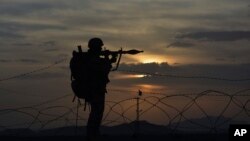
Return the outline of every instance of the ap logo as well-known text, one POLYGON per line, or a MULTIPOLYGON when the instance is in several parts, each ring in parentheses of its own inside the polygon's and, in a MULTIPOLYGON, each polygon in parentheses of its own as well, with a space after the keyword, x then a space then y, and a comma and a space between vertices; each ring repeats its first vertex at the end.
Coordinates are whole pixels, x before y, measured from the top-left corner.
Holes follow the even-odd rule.
POLYGON ((243 135, 247 134, 247 129, 236 129, 234 133, 234 136, 245 136, 243 135))
POLYGON ((250 132, 249 134, 250 130, 250 125, 230 125, 229 132, 229 140, 232 141, 249 141, 249 138, 250 134, 249 136, 250 132))

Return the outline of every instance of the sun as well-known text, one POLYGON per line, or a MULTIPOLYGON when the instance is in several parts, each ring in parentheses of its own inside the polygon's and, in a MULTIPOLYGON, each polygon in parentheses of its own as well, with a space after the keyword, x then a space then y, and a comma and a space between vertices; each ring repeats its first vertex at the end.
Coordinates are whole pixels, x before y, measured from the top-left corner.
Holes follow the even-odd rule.
POLYGON ((147 54, 138 56, 138 58, 135 58, 139 61, 137 62, 146 63, 161 63, 166 62, 170 63, 170 59, 167 57, 162 55, 150 54, 145 55, 147 54))
POLYGON ((144 59, 139 62, 146 63, 156 63, 167 62, 159 59, 153 58, 147 58, 149 59, 144 59))
POLYGON ((126 56, 124 60, 124 62, 129 63, 127 64, 132 63, 141 63, 145 64, 150 63, 156 63, 160 64, 162 63, 166 63, 170 65, 172 65, 176 64, 176 59, 172 56, 165 55, 159 54, 137 54, 139 55, 134 55, 126 56))

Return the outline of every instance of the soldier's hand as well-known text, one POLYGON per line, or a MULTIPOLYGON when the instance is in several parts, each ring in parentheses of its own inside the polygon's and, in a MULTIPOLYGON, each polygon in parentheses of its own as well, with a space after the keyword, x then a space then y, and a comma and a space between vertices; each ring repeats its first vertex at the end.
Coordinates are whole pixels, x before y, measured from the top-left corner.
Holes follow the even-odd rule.
POLYGON ((117 60, 118 54, 112 54, 111 62, 116 62, 117 60))

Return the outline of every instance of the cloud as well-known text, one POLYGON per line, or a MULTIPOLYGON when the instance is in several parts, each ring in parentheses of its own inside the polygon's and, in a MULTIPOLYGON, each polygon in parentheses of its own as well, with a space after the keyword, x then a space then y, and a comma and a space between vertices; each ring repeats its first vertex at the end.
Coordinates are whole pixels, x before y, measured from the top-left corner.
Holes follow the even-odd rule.
POLYGON ((14 43, 11 45, 16 46, 25 47, 29 46, 33 46, 35 44, 31 43, 27 42, 28 43, 14 43))
POLYGON ((250 31, 215 31, 213 32, 199 32, 189 33, 178 36, 176 37, 179 38, 185 38, 198 40, 213 41, 231 41, 244 40, 250 40, 250 31))
MULTIPOLYGON (((1 29, 1 27, 0 28, 0 36, 2 39, 5 38, 11 38, 9 39, 14 38, 23 38, 24 36, 19 33, 11 32, 1 29)), ((1 26, 1 23, 0 25, 1 26)))
POLYGON ((52 52, 60 50, 59 49, 56 41, 52 40, 48 40, 50 41, 41 42, 43 43, 38 44, 38 47, 45 49, 43 50, 47 52, 52 52))
POLYGON ((28 79, 36 80, 47 79, 60 78, 64 78, 68 77, 65 73, 59 72, 43 72, 41 73, 33 74, 26 77, 20 77, 20 79, 26 79, 30 80, 28 79))
POLYGON ((23 59, 0 59, 0 62, 3 63, 17 62, 24 63, 40 63, 42 62, 36 59, 31 59, 25 58, 23 59))
POLYGON ((47 46, 55 46, 56 45, 56 41, 47 41, 42 43, 44 44, 42 45, 47 46))
POLYGON ((0 59, 0 62, 3 63, 11 63, 15 62, 22 63, 40 63, 42 62, 36 59, 22 58, 24 59, 0 59))
MULTIPOLYGON (((216 80, 201 78, 184 78, 187 77, 202 77, 228 79, 249 79, 250 77, 249 73, 250 69, 249 64, 233 65, 197 65, 175 66, 170 66, 166 63, 160 64, 152 63, 147 64, 121 64, 116 75, 122 76, 120 75, 137 74, 145 74, 139 72, 152 73, 156 73, 160 74, 173 76, 174 77, 160 76, 154 76, 148 75, 144 77, 139 78, 115 79, 117 77, 111 77, 112 86, 118 84, 128 88, 133 87, 140 84, 146 84, 163 86, 167 88, 176 89, 186 88, 185 92, 187 93, 186 89, 187 90, 197 89, 196 90, 203 88, 204 89, 221 89, 229 87, 234 87, 237 85, 238 89, 244 88, 248 88, 250 81, 236 82, 232 82, 226 81, 216 80)), ((113 75, 115 75, 111 73, 113 75)))
POLYGON ((167 62, 163 63, 146 63, 130 64, 122 63, 119 68, 120 69, 122 70, 125 69, 133 71, 133 70, 142 71, 148 70, 146 71, 151 72, 162 72, 162 70, 167 71, 172 68, 170 67, 172 66, 169 66, 167 62))
POLYGON ((178 42, 174 42, 168 45, 167 44, 167 48, 172 47, 192 47, 196 44, 192 43, 186 42, 176 41, 178 42))
POLYGON ((60 30, 64 30, 67 28, 61 25, 57 25, 48 23, 44 23, 40 22, 40 23, 35 22, 37 23, 32 22, 28 23, 29 22, 13 21, 1 21, 0 24, 0 31, 2 30, 9 31, 11 33, 16 33, 20 31, 34 31, 50 29, 60 30))
POLYGON ((3 63, 7 63, 12 62, 12 60, 4 59, 0 59, 0 62, 3 63))
POLYGON ((21 59, 16 61, 19 61, 17 62, 30 63, 40 63, 41 61, 34 59, 21 59))
POLYGON ((234 79, 235 78, 250 78, 248 71, 250 71, 250 66, 249 64, 231 65, 208 65, 202 64, 204 65, 199 64, 195 65, 172 66, 168 65, 168 63, 164 62, 166 63, 149 63, 145 64, 141 63, 137 64, 124 64, 124 63, 120 65, 119 70, 124 71, 122 70, 126 70, 129 72, 134 72, 132 71, 139 72, 144 72, 164 74, 186 75, 193 76, 204 76, 208 75, 213 76, 218 76, 225 77, 230 79, 230 78, 234 79))
POLYGON ((29 15, 33 14, 37 12, 48 11, 54 9, 65 8, 67 7, 63 4, 65 3, 56 3, 45 1, 20 1, 10 2, 6 2, 2 1, 4 2, 0 2, 0 13, 3 15, 11 15, 15 16, 19 15, 24 15, 29 14, 29 15))
MULTIPOLYGON (((232 0, 229 2, 215 2, 215 0, 208 1, 178 0, 172 0, 166 1, 162 0, 152 1, 135 0, 122 1, 118 0, 98 1, 88 1, 76 0, 70 1, 64 0, 60 0, 60 2, 48 0, 39 1, 29 0, 11 0, 11 2, 4 0, 0 2, 1 21, 0 24, 0 31, 11 34, 27 37, 23 39, 17 39, 13 36, 14 43, 21 43, 10 47, 5 46, 4 50, 15 50, 20 59, 24 55, 35 54, 41 61, 41 57, 45 61, 53 57, 60 53, 70 54, 75 45, 86 43, 88 39, 94 36, 99 36, 103 39, 108 49, 115 50, 123 46, 124 49, 142 49, 146 53, 161 56, 172 59, 174 64, 176 62, 181 64, 190 63, 214 63, 206 58, 219 57, 226 58, 224 54, 215 55, 221 47, 214 43, 214 48, 210 47, 208 51, 203 49, 209 47, 208 45, 202 45, 193 41, 194 37, 188 37, 187 34, 182 34, 183 36, 180 41, 177 35, 182 33, 194 33, 205 31, 216 31, 219 29, 223 31, 231 30, 240 31, 248 30, 247 21, 244 16, 244 8, 242 11, 242 6, 245 2, 236 2, 232 0), (196 61, 184 62, 190 58, 196 61), (197 51, 198 45, 201 45, 201 49, 197 51), (190 38, 193 40, 186 40, 183 38, 190 38), (223 16, 226 20, 220 20, 223 16), (166 49, 167 44, 169 48, 166 49), (30 48, 23 48, 26 46, 30 48)), ((241 61, 237 56, 242 48, 238 48, 239 51, 232 50, 233 55, 237 52, 236 60, 241 61)), ((210 38, 210 40, 215 40, 211 37, 207 35, 201 38, 210 38)), ((234 47, 231 45, 226 47, 229 50, 234 47)), ((8 45, 9 41, 2 41, 8 45)), ((129 61, 125 57, 123 61, 129 61)), ((3 37, 8 36, 4 33, 3 37)))
MULTIPOLYGON (((15 21, 0 21, 0 35, 1 39, 9 39, 16 40, 14 39, 20 40, 20 39, 24 40, 28 40, 24 38, 31 35, 28 34, 30 33, 28 32, 33 33, 40 31, 51 30, 49 31, 56 30, 66 30, 66 27, 62 26, 63 25, 58 25, 47 23, 31 23, 33 22, 28 23, 15 21)), ((39 36, 41 36, 40 34, 39 36)), ((21 46, 23 46, 22 44, 21 46)))

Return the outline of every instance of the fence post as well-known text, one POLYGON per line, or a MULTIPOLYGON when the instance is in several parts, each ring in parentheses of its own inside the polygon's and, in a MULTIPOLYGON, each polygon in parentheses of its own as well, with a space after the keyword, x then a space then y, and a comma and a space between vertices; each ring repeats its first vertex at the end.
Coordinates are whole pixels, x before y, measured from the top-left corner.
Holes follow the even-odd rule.
POLYGON ((133 135, 138 136, 140 132, 140 104, 139 106, 140 102, 139 104, 140 100, 140 96, 142 95, 142 91, 140 90, 138 90, 138 94, 136 98, 135 97, 136 101, 136 106, 137 104, 136 109, 136 114, 135 129, 135 134, 133 135))

